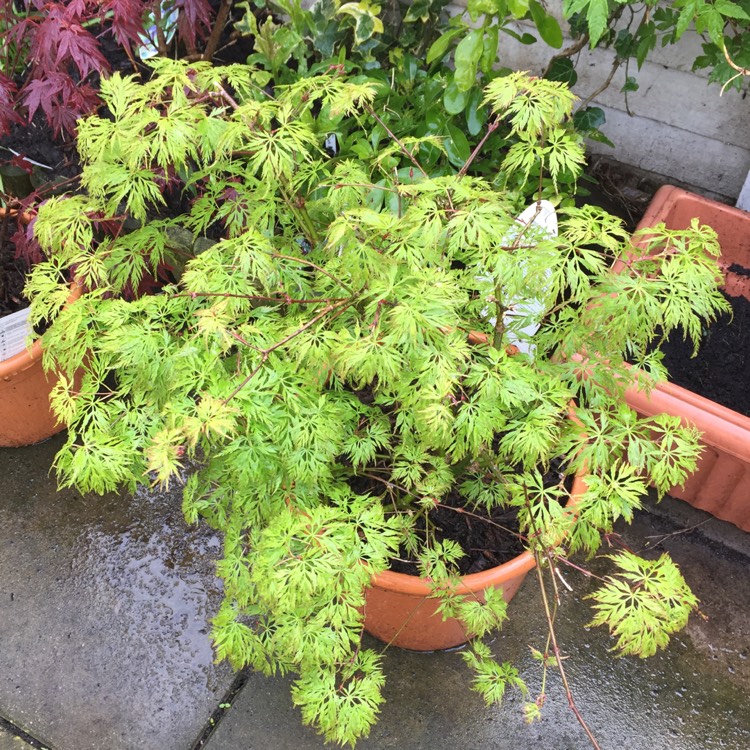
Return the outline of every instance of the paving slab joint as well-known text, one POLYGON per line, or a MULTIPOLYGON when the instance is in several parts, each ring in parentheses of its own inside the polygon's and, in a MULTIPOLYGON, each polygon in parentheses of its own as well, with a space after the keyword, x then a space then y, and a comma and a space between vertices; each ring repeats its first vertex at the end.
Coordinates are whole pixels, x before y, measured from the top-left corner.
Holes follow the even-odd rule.
POLYGON ((0 717, 0 730, 4 730, 10 734, 22 740, 28 745, 39 750, 55 750, 50 745, 42 742, 9 720, 1 716, 0 717))
POLYGON ((212 713, 195 742, 191 745, 190 750, 202 750, 206 745, 219 724, 226 714, 231 708, 236 698, 248 682, 251 673, 251 669, 244 669, 239 672, 217 707, 212 713))

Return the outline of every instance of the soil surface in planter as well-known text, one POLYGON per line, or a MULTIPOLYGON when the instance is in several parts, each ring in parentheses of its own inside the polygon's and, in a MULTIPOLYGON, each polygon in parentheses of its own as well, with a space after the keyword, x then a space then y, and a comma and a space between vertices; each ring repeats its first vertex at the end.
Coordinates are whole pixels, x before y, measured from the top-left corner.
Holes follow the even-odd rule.
MULTIPOLYGON (((746 416, 750 416, 750 302, 746 298, 725 296, 732 306, 733 314, 723 315, 706 330, 696 356, 691 342, 684 340, 680 332, 675 333, 661 345, 670 381, 746 416)), ((653 177, 640 175, 637 170, 600 157, 594 157, 586 170, 587 179, 582 182, 585 191, 577 200, 578 204, 594 204, 623 219, 628 230, 633 232, 660 184, 653 177)), ((729 270, 737 274, 750 276, 750 270, 736 265, 729 270)))
POLYGON ((743 297, 730 297, 725 295, 732 307, 732 315, 724 314, 716 322, 706 329, 697 354, 694 358, 692 343, 683 339, 680 333, 675 333, 660 347, 665 354, 664 361, 669 373, 670 381, 746 416, 750 416, 750 301, 743 297))
MULTIPOLYGON (((458 572, 461 576, 481 572, 508 562, 525 551, 524 540, 520 533, 516 508, 495 507, 489 514, 483 506, 475 507, 454 490, 429 512, 430 533, 438 541, 450 540, 460 545, 465 555, 456 563, 458 572)), ((392 560, 390 569, 397 572, 416 576, 420 574, 416 563, 408 559, 408 555, 403 549, 401 558, 392 560)), ((545 486, 550 487, 562 481, 569 493, 573 485, 573 477, 564 477, 553 468, 544 477, 545 486)), ((425 539, 424 521, 417 525, 417 533, 420 538, 425 539)))
MULTIPOLYGON (((457 562, 458 571, 462 575, 476 573, 497 566, 514 558, 524 551, 524 546, 519 537, 519 529, 515 511, 498 509, 489 516, 482 508, 474 509, 462 507, 467 503, 463 499, 450 497, 430 512, 430 520, 434 527, 435 536, 439 541, 450 540, 459 544, 466 555, 457 562)), ((410 575, 420 575, 416 563, 403 559, 393 559, 390 567, 393 571, 410 575)))

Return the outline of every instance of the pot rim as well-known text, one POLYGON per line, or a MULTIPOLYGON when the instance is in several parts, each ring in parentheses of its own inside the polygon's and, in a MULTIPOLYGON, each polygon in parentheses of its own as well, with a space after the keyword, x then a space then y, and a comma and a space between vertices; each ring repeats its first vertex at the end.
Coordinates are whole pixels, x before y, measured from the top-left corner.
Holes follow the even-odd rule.
MULTIPOLYGON (((9 378, 33 366, 33 365, 42 358, 43 350, 40 337, 34 341, 31 347, 20 352, 5 360, 0 361, 0 378, 9 378)), ((64 307, 66 307, 80 298, 83 290, 81 284, 74 280, 70 285, 70 293, 64 307)))

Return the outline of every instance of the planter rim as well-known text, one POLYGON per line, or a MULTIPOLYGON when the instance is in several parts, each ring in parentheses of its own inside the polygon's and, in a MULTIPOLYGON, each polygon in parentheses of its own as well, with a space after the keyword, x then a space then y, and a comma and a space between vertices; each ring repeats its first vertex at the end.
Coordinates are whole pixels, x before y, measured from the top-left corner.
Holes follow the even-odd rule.
MULTIPOLYGON (((43 351, 40 338, 33 342, 31 347, 14 355, 7 359, 0 361, 0 378, 7 380, 33 366, 42 356, 43 351)), ((33 218, 28 212, 20 211, 0 207, 0 217, 9 216, 19 216, 21 224, 28 225, 33 218)), ((70 305, 82 295, 82 287, 79 282, 73 281, 70 286, 70 294, 64 306, 70 305)))
MULTIPOLYGON (((514 558, 502 564, 477 573, 462 576, 457 589, 457 593, 476 593, 494 585, 498 585, 498 581, 525 574, 531 571, 535 566, 535 559, 532 553, 526 550, 514 558)), ((432 592, 430 585, 425 579, 419 577, 388 570, 373 576, 371 585, 381 589, 428 598, 432 592)), ((569 504, 575 504, 587 489, 581 473, 575 475, 569 504)))
POLYGON ((746 220, 750 214, 750 212, 703 196, 673 185, 666 184, 660 187, 654 195, 646 211, 636 227, 636 231, 647 228, 657 223, 656 219, 663 216, 673 206, 682 199, 698 200, 728 215, 746 220))
MULTIPOLYGON (((42 342, 42 338, 37 338, 30 348, 20 352, 5 360, 0 361, 0 378, 8 379, 19 373, 24 371, 33 366, 37 361, 41 359, 43 353, 42 342)), ((66 307, 79 299, 83 291, 80 283, 75 281, 70 284, 70 293, 65 305, 66 307)))

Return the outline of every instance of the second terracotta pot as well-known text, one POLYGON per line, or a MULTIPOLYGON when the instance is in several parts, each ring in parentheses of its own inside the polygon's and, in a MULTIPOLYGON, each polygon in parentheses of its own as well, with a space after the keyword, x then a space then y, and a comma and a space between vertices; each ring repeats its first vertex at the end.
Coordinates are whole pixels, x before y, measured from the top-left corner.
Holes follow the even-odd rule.
MULTIPOLYGON (((55 378, 46 374, 42 366, 42 346, 38 339, 31 347, 7 359, 0 361, 0 447, 17 447, 34 444, 50 437, 63 429, 64 425, 59 423, 52 412, 49 402, 50 393, 56 382, 55 378)), ((68 305, 80 296, 81 290, 78 284, 72 284, 68 305)), ((27 224, 28 218, 22 215, 21 221, 27 224)), ((0 209, 3 215, 6 209, 0 209)))
MULTIPOLYGON (((431 651, 450 648, 463 644, 471 637, 460 621, 454 618, 444 619, 438 611, 439 600, 431 596, 431 590, 428 582, 418 577, 390 571, 374 576, 371 588, 366 591, 365 617, 364 630, 387 644, 418 651, 431 651)), ((507 603, 513 598, 529 572, 535 568, 535 558, 527 551, 501 565, 478 573, 463 576, 457 589, 457 593, 484 601, 484 591, 490 587, 502 589, 503 598, 507 603)), ((585 486, 581 478, 575 477, 569 507, 584 492, 585 486)))
MULTIPOLYGON (((30 348, 0 362, 0 447, 17 447, 35 444, 60 432, 64 427, 55 417, 49 403, 50 394, 57 380, 53 375, 45 373, 42 363, 42 344, 38 339, 30 348)), ((67 305, 73 303, 81 294, 81 287, 73 283, 67 305)))
MULTIPOLYGON (((697 470, 683 486, 671 488, 669 494, 750 532, 750 418, 672 383, 657 385, 648 396, 634 387, 626 393, 627 404, 646 417, 663 412, 678 416, 702 432, 704 448, 697 470)), ((717 232, 721 249, 720 264, 724 277, 723 289, 731 296, 744 296, 750 299, 750 277, 741 270, 750 268, 750 213, 719 203, 671 186, 665 186, 658 191, 638 228, 647 228, 663 221, 670 230, 688 228, 694 217, 717 232)))

